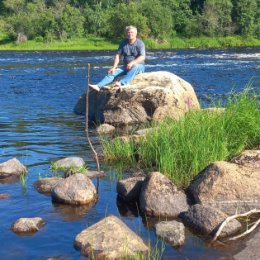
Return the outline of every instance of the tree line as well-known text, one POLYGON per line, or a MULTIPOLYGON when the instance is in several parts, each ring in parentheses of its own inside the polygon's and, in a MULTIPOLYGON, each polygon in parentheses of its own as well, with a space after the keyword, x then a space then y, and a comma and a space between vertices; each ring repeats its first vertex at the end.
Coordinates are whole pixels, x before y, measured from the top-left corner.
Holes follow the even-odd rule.
POLYGON ((80 37, 87 37, 87 35, 104 37, 110 39, 115 39, 122 37, 125 26, 131 24, 137 26, 140 33, 140 37, 153 39, 162 41, 175 36, 186 37, 193 37, 208 36, 213 37, 234 35, 251 36, 258 38, 260 37, 260 0, 0 0, 0 31, 5 32, 9 39, 16 39, 18 34, 26 35, 28 39, 32 39, 41 41, 63 40, 80 37))

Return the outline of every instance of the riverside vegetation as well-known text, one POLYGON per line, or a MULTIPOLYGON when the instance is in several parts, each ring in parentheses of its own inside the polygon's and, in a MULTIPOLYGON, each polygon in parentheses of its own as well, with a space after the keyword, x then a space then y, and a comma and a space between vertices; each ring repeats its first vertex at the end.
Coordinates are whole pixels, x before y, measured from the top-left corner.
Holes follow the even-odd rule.
POLYGON ((154 129, 148 132, 145 137, 137 142, 133 140, 125 141, 117 137, 113 142, 106 139, 102 138, 102 144, 105 157, 108 160, 114 160, 119 159, 123 161, 126 166, 137 165, 141 167, 159 171, 163 173, 173 180, 178 186, 187 187, 190 182, 201 170, 214 161, 223 160, 228 160, 247 148, 253 148, 260 145, 260 121, 259 100, 256 94, 251 94, 248 88, 240 94, 232 94, 228 99, 224 110, 220 108, 213 110, 203 109, 190 111, 181 119, 177 121, 170 119, 159 122, 152 123, 149 127, 154 129))
POLYGON ((0 0, 0 49, 5 50, 89 50, 112 49, 116 48, 118 41, 121 37, 126 25, 132 24, 138 27, 141 38, 145 40, 147 48, 172 48, 205 47, 256 46, 260 46, 259 0, 156 0, 129 1, 115 0, 92 0, 88 1, 76 0, 50 0, 46 1, 36 0, 31 1, 23 0, 0 0))

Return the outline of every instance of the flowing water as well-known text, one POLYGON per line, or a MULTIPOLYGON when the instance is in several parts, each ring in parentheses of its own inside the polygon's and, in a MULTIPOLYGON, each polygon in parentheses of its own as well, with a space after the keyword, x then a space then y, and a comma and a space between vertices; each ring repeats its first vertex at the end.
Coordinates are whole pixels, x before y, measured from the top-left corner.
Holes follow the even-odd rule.
MULTIPOLYGON (((95 170, 96 166, 86 138, 84 118, 73 114, 73 108, 79 96, 85 92, 87 79, 87 64, 91 63, 91 83, 100 80, 112 62, 114 52, 73 52, 0 52, 0 164, 14 157, 21 161, 28 169, 28 174, 24 181, 11 182, 0 180, 0 193, 9 193, 10 199, 0 199, 0 260, 19 259, 19 260, 36 259, 85 259, 73 246, 74 237, 85 228, 97 222, 109 214, 113 214, 119 217, 148 243, 149 242, 159 250, 164 245, 163 255, 155 259, 174 260, 188 260, 231 259, 237 248, 231 246, 211 247, 199 237, 187 230, 187 238, 184 246, 177 249, 156 240, 151 220, 148 226, 145 220, 140 217, 137 211, 117 201, 115 175, 113 167, 105 164, 101 164, 101 169, 107 173, 107 177, 100 180, 99 189, 99 201, 90 209, 84 206, 74 207, 52 203, 50 197, 38 193, 34 188, 33 183, 40 178, 51 176, 50 163, 59 159, 69 156, 79 156, 84 159, 89 169, 95 170), (42 217, 47 223, 37 234, 24 236, 14 234, 11 230, 12 223, 20 217, 36 217, 42 217)), ((209 99, 220 100, 232 91, 242 91, 250 80, 257 91, 260 87, 260 48, 242 48, 240 49, 208 50, 183 50, 155 51, 147 53, 147 71, 167 70, 176 74, 192 84, 202 106, 209 106, 209 99)), ((90 135, 94 145, 98 145, 97 136, 93 128, 90 135)))

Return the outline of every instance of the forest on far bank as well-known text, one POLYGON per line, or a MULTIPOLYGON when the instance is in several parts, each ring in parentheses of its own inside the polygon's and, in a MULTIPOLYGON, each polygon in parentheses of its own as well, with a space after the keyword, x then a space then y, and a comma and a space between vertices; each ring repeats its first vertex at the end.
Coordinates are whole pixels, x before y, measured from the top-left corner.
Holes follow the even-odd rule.
POLYGON ((148 38, 153 39, 159 42, 175 37, 201 37, 206 36, 211 37, 236 36, 260 38, 260 0, 0 0, 0 32, 3 32, 9 40, 17 40, 18 35, 24 35, 27 39, 45 42, 51 42, 54 40, 65 40, 83 37, 87 37, 88 35, 102 37, 109 39, 117 39, 122 37, 124 33, 124 27, 129 24, 137 26, 141 38, 148 38))

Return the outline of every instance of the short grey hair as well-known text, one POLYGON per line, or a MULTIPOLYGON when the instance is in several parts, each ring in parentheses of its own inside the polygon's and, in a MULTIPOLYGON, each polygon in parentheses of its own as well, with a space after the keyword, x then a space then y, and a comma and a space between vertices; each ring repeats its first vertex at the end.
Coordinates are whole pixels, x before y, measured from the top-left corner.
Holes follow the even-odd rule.
POLYGON ((137 34, 137 28, 134 26, 130 25, 125 27, 125 31, 127 32, 132 29, 136 31, 137 34))

